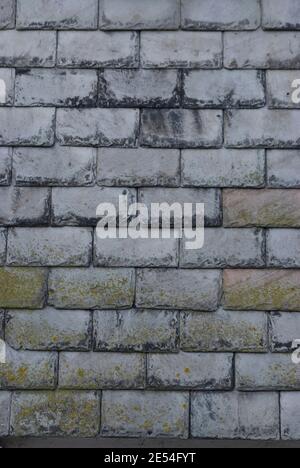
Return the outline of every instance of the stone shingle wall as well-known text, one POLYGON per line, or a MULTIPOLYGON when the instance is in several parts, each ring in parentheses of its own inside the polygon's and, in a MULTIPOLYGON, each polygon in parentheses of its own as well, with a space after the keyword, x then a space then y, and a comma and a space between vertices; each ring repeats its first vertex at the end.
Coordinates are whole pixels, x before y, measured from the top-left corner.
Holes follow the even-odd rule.
POLYGON ((300 5, 298 0, 98 0, 49 0, 0 0, 0 79, 7 89, 0 106, 0 335, 7 343, 7 362, 0 365, 0 436, 43 436, 256 439, 300 439, 300 369, 291 360, 292 340, 300 338, 300 105, 291 100, 293 80, 300 79, 300 5), (132 202, 205 202, 206 236, 203 250, 188 251, 174 239, 101 241, 95 234, 97 204, 104 201, 115 203, 124 192, 132 202))

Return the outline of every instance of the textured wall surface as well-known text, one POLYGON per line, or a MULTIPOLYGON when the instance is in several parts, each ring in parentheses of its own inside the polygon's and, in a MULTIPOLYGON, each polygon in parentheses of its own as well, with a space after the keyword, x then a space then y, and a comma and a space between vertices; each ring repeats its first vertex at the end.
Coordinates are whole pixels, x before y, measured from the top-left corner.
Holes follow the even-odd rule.
POLYGON ((7 343, 7 363, 0 365, 0 436, 45 436, 255 439, 300 440, 300 368, 291 360, 292 340, 300 338, 300 104, 292 103, 292 82, 300 77, 300 0, 111 0, 89 0, 0 0, 0 78, 7 87, 0 108, 0 335, 7 343), (202 250, 187 251, 178 240, 101 241, 95 234, 96 208, 100 202, 115 202, 126 192, 131 201, 205 202, 206 218, 205 244, 202 250))

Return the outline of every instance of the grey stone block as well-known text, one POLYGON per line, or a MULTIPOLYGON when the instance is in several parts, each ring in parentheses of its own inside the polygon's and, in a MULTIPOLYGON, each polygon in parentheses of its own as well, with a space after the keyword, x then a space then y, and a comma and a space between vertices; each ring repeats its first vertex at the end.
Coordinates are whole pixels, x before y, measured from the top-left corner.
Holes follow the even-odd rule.
POLYGON ((19 188, 11 186, 9 187, 0 187, 0 197, 1 201, 0 208, 0 225, 5 225, 14 226, 19 225, 23 226, 44 225, 48 224, 50 211, 50 193, 48 189, 40 188, 19 188))
POLYGON ((0 30, 3 29, 10 29, 14 27, 15 19, 15 0, 1 0, 0 5, 0 30))
POLYGON ((266 83, 267 89, 267 99, 269 108, 276 109, 300 109, 300 103, 293 102, 293 94, 296 89, 292 86, 295 80, 299 79, 299 72, 294 70, 268 70, 267 73, 267 79, 266 83))
POLYGON ((97 215, 97 207, 102 203, 112 203, 116 208, 118 214, 119 212, 119 197, 128 195, 128 206, 137 201, 136 192, 134 189, 125 189, 113 187, 109 188, 97 187, 85 187, 81 188, 54 188, 52 192, 52 204, 53 224, 57 226, 62 226, 66 225, 73 226, 95 226, 100 219, 97 215))
POLYGON ((139 308, 169 309, 182 309, 215 311, 218 307, 220 298, 221 278, 220 272, 216 270, 178 270, 144 269, 137 272, 137 282, 136 303, 139 308))
POLYGON ((3 437, 7 436, 9 433, 9 427, 11 399, 11 393, 3 391, 0 391, 0 436, 3 437))
POLYGON ((57 115, 57 138, 61 145, 70 146, 115 146, 134 147, 136 144, 139 121, 139 112, 134 109, 91 109, 59 109, 57 115))
POLYGON ((93 269, 74 269, 70 268, 66 269, 60 269, 50 270, 49 283, 49 304, 59 309, 127 309, 132 307, 134 301, 135 283, 134 270, 130 269, 93 269))
POLYGON ((189 421, 189 397, 188 393, 182 392, 165 392, 113 391, 115 392, 104 391, 102 398, 102 412, 101 435, 113 437, 173 438, 188 439, 189 421))
POLYGON ((157 108, 164 107, 168 108, 178 107, 180 103, 180 94, 181 88, 180 75, 177 70, 147 70, 143 69, 133 70, 111 70, 107 69, 100 72, 99 102, 102 107, 144 107, 157 108))
POLYGON ((151 0, 151 3, 138 0, 100 0, 100 28, 106 30, 141 30, 148 29, 153 30, 157 29, 161 30, 165 29, 169 30, 178 29, 180 22, 180 0, 151 0))
POLYGON ((15 70, 11 69, 0 68, 0 80, 1 84, 0 101, 0 106, 12 106, 14 101, 14 90, 15 74, 15 70))
POLYGON ((183 29, 196 30, 253 30, 259 27, 261 18, 260 5, 259 0, 227 0, 220 2, 217 0, 188 0, 182 0, 182 25, 183 29))
POLYGON ((1 229, 0 227, 0 265, 4 265, 4 264, 6 260, 6 247, 7 237, 7 233, 6 229, 1 229))
POLYGON ((6 342, 12 347, 17 350, 40 351, 70 351, 75 350, 82 351, 86 351, 90 349, 91 341, 92 323, 90 311, 71 311, 65 310, 61 311, 49 308, 39 311, 30 311, 10 310, 6 317, 6 342))
POLYGON ((85 266, 89 266, 92 258, 92 230, 87 228, 71 227, 65 227, 61 228, 17 228, 9 230, 7 246, 7 264, 13 266, 85 266))
POLYGON ((126 239, 99 239, 96 233, 94 244, 94 265, 104 267, 145 267, 149 268, 154 267, 177 267, 179 262, 179 243, 178 239, 150 239, 133 239, 129 237, 126 239))
POLYGON ((294 344, 294 340, 300 339, 300 313, 276 312, 272 312, 270 320, 270 335, 272 351, 277 352, 283 353, 285 352, 290 353, 295 350, 294 344))
POLYGON ((30 70, 18 70, 16 75, 15 92, 15 106, 36 106, 79 107, 94 107, 97 105, 98 79, 96 71, 92 70, 68 70, 46 69, 34 69, 30 70))
POLYGON ((139 47, 138 34, 134 32, 116 32, 90 31, 78 32, 71 31, 67 32, 60 32, 58 38, 57 62, 59 66, 72 68, 76 67, 95 68, 103 67, 114 68, 137 68, 139 64, 139 47))
POLYGON ((259 187, 264 185, 265 177, 265 152, 262 150, 248 150, 224 149, 216 150, 213 149, 209 150, 184 150, 182 153, 182 182, 185 187, 259 187))
POLYGON ((234 392, 230 393, 196 393, 192 394, 192 437, 211 439, 240 439, 263 440, 276 440, 280 438, 279 423, 279 399, 277 393, 257 393, 251 394, 247 393, 243 394, 234 392))
POLYGON ((94 346, 96 351, 133 352, 175 352, 178 350, 179 338, 179 326, 178 313, 171 311, 143 310, 129 310, 125 311, 94 311, 94 346))
MULTIPOLYGON (((14 150, 13 165, 15 176, 17 186, 68 186, 72 187, 89 186, 94 183, 96 168, 96 159, 97 153, 96 149, 89 148, 65 147, 56 146, 49 148, 18 148, 14 150)), ((1 157, 0 159, 0 167, 1 165, 1 157)))
POLYGON ((121 148, 104 148, 99 150, 98 155, 98 172, 97 176, 98 184, 102 186, 116 186, 139 187, 154 186, 177 187, 180 185, 180 152, 177 150, 148 149, 142 148, 133 149, 121 148))
POLYGON ((222 67, 222 37, 221 33, 215 32, 195 32, 180 31, 176 32, 141 32, 141 60, 143 68, 202 68, 217 69, 222 67))
POLYGON ((300 30, 300 6, 297 0, 263 0, 262 5, 263 14, 262 21, 263 28, 267 29, 276 30, 276 29, 281 30, 300 30))
POLYGON ((284 354, 249 355, 245 354, 236 356, 236 381, 237 389, 243 391, 258 391, 279 390, 292 391, 300 389, 300 376, 298 366, 293 363, 290 355, 284 354))
POLYGON ((0 371, 0 389, 4 390, 11 389, 33 390, 46 389, 54 389, 56 382, 57 360, 57 353, 40 352, 16 351, 6 345, 6 360, 5 364, 1 364, 0 371))
POLYGON ((56 55, 56 32, 38 31, 21 31, 9 30, 9 31, 0 31, 0 66, 10 67, 54 67, 56 55))
POLYGON ((293 229, 272 229, 267 232, 267 266, 271 267, 290 268, 300 268, 300 231, 293 229))
POLYGON ((226 32, 224 36, 224 64, 226 68, 233 69, 237 68, 260 69, 295 69, 299 68, 300 62, 298 47, 300 35, 296 32, 266 32, 262 30, 258 30, 253 32, 242 32, 234 33, 226 32))
POLYGON ((267 315, 260 312, 230 312, 221 309, 214 313, 198 312, 181 312, 181 334, 180 345, 182 350, 188 352, 257 352, 268 352, 268 328, 267 315))
POLYGON ((264 250, 265 250, 264 237, 262 230, 209 228, 205 230, 205 238, 203 248, 198 250, 187 250, 183 241, 181 242, 180 265, 183 268, 215 268, 238 267, 262 267, 265 265, 264 250))
POLYGON ((146 110, 142 111, 141 130, 141 142, 142 146, 168 148, 200 148, 221 147, 223 138, 222 132, 223 118, 222 111, 208 110, 197 111, 197 110, 176 109, 166 110, 146 110))
POLYGON ((31 268, 0 268, 0 307, 7 309, 43 309, 45 303, 47 288, 47 269, 31 268))
POLYGON ((55 110, 48 108, 38 108, 34 109, 24 108, 0 108, 0 125, 1 129, 0 140, 0 145, 5 146, 52 146, 54 142, 55 110))
POLYGON ((151 387, 175 389, 183 388, 187 389, 216 390, 228 390, 232 388, 233 382, 233 355, 229 354, 214 354, 212 353, 204 354, 186 353, 182 352, 179 354, 160 354, 148 356, 147 383, 151 387))
POLYGON ((0 148, 0 186, 6 186, 10 185, 11 179, 12 156, 12 150, 9 148, 0 148))
POLYGON ((59 387, 65 389, 86 389, 90 390, 105 389, 139 389, 144 388, 146 371, 145 364, 145 357, 141 354, 136 354, 132 353, 128 354, 114 353, 68 353, 60 353, 59 380, 59 387))
POLYGON ((300 417, 300 392, 295 392, 291 393, 281 393, 281 418, 282 440, 295 440, 299 441, 300 437, 300 429, 299 425, 300 417))
POLYGON ((184 73, 184 87, 183 106, 189 108, 218 108, 248 108, 263 107, 265 103, 264 75, 261 71, 247 70, 195 70, 184 73))
POLYGON ((296 150, 273 150, 267 152, 267 163, 268 185, 275 188, 300 188, 300 151, 296 150))
POLYGON ((17 19, 17 29, 97 29, 98 5, 98 0, 81 0, 79 3, 72 0, 65 0, 62 2, 59 0, 18 0, 17 19))
POLYGON ((79 392, 60 391, 56 392, 18 392, 14 393, 12 403, 11 428, 12 435, 16 437, 33 436, 53 436, 94 437, 98 435, 100 426, 100 398, 98 393, 94 392, 79 392))
POLYGON ((298 110, 271 110, 264 108, 265 109, 243 110, 236 110, 228 112, 225 118, 225 144, 227 147, 244 148, 248 148, 252 147, 259 148, 300 148, 299 130, 298 126, 299 114, 298 110))
MULTIPOLYGON (((139 201, 145 204, 151 213, 151 203, 167 203, 171 205, 178 202, 182 207, 183 212, 184 210, 184 204, 187 203, 201 203, 205 205, 205 226, 220 226, 222 221, 221 214, 221 192, 217 189, 207 189, 165 188, 143 188, 139 190, 139 201)), ((160 220, 152 214, 151 220, 156 225, 160 220)), ((187 216, 185 217, 187 224, 191 223, 193 221, 187 216)))

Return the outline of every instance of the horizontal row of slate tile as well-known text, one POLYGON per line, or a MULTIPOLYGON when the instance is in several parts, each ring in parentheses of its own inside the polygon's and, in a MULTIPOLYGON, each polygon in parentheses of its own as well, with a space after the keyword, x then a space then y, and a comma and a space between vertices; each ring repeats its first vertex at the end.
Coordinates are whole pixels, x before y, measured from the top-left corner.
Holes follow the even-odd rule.
POLYGON ((180 27, 189 30, 256 30, 261 24, 266 29, 300 29, 297 0, 263 0, 261 9, 259 0, 224 0, 221 5, 217 0, 204 0, 200 2, 196 0, 152 0, 151 5, 143 4, 138 0, 83 0, 78 4, 72 0, 65 0, 63 4, 56 0, 2 0, 0 29, 13 28, 15 24, 18 29, 71 29, 94 30, 99 27, 104 30, 133 30, 154 29, 174 30, 180 27))
MULTIPOLYGON (((42 107, 46 106, 67 107, 130 107, 171 108, 181 106, 185 108, 253 108, 264 107, 266 103, 265 90, 265 72, 250 70, 196 70, 182 73, 174 70, 115 70, 107 69, 100 72, 89 70, 34 69, 20 70, 9 69, 1 68, 0 73, 0 79, 4 81, 6 88, 6 98, 0 101, 0 106, 23 106, 42 107)), ((294 82, 299 79, 299 72, 292 70, 267 71, 266 80, 267 103, 269 108, 300 108, 299 95, 293 86, 294 82), (296 99, 293 99, 294 91, 296 99)))
POLYGON ((222 110, 153 109, 145 109, 141 111, 137 109, 68 109, 40 108, 7 108, 0 108, 0 123, 1 129, 0 146, 29 146, 52 147, 55 142, 55 134, 59 143, 64 146, 125 147, 138 147, 138 140, 142 146, 158 148, 221 148, 225 138, 225 146, 229 148, 300 148, 299 127, 298 123, 300 114, 298 110, 283 110, 255 109, 233 110, 224 113, 224 119, 222 110))
MULTIPOLYGON (((94 186, 97 182, 100 187, 147 187, 156 186, 173 188, 180 187, 227 188, 251 188, 268 186, 272 188, 300 188, 300 150, 273 150, 265 152, 261 150, 215 149, 207 150, 184 150, 181 155, 179 150, 136 148, 138 149, 106 148, 99 150, 88 148, 66 147, 56 146, 52 148, 19 148, 14 150, 4 147, 0 148, 0 186, 7 186, 11 184, 13 168, 16 187, 75 187, 94 186)), ((96 189, 91 189, 90 193, 96 193, 96 189)), ((115 191, 111 190, 111 196, 115 191)), ((96 203, 92 203, 94 209, 96 203)))
POLYGON ((0 66, 21 68, 28 67, 54 67, 57 63, 59 67, 74 68, 78 67, 89 68, 139 68, 140 63, 145 68, 188 68, 220 69, 224 66, 229 69, 298 69, 300 62, 298 48, 300 32, 266 32, 261 30, 249 32, 224 32, 224 46, 221 32, 195 32, 190 31, 166 32, 144 32, 140 34, 136 32, 70 31, 57 33, 53 31, 22 31, 8 30, 0 32, 0 66))

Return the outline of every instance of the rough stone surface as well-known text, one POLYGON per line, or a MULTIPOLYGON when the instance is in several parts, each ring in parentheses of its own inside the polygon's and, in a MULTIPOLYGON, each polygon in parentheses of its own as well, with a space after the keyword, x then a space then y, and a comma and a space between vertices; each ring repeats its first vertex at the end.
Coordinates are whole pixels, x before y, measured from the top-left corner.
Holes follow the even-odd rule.
POLYGON ((198 0, 182 0, 182 28, 190 30, 253 30, 258 28, 260 24, 260 4, 259 0, 227 0, 220 2, 217 0, 203 0, 199 2, 198 0))
POLYGON ((221 68, 222 62, 222 37, 221 33, 211 32, 194 32, 180 31, 175 33, 171 32, 141 32, 141 61, 143 68, 214 68, 221 68))
POLYGON ((234 110, 227 113, 225 119, 225 143, 226 147, 239 148, 296 148, 300 147, 299 128, 298 122, 300 113, 296 110, 271 110, 264 108, 255 110, 234 110))
POLYGON ((100 72, 100 79, 99 100, 101 105, 105 107, 148 107, 152 108, 169 107, 178 107, 180 100, 180 76, 177 70, 147 70, 143 69, 131 70, 107 70, 100 72))
POLYGON ((299 425, 300 411, 300 392, 286 393, 282 392, 281 395, 281 422, 282 436, 283 440, 300 440, 300 429, 299 425))
POLYGON ((15 90, 15 106, 36 106, 79 107, 94 107, 97 103, 97 75, 96 71, 90 70, 67 70, 45 69, 37 70, 18 70, 16 75, 15 90))
POLYGON ((221 309, 216 312, 208 314, 205 312, 185 312, 181 314, 181 322, 180 326, 181 332, 181 337, 180 341, 181 349, 187 352, 209 352, 213 351, 220 352, 266 352, 268 348, 268 325, 266 315, 260 312, 232 312, 221 309))
POLYGON ((92 230, 85 228, 79 228, 65 227, 63 228, 35 228, 31 229, 25 228, 17 228, 9 231, 7 250, 7 264, 14 266, 89 266, 92 252, 92 230))
POLYGON ((282 33, 274 32, 265 32, 261 29, 253 32, 244 32, 236 33, 226 32, 224 36, 224 64, 225 68, 234 69, 298 69, 300 62, 298 45, 300 36, 298 32, 286 32, 282 33))
POLYGON ((72 350, 87 351, 91 345, 91 333, 92 325, 91 316, 88 311, 69 311, 65 310, 61 311, 50 308, 39 311, 32 311, 10 310, 6 317, 6 342, 13 348, 17 350, 42 351, 68 351, 72 350))
POLYGON ((220 273, 216 270, 209 270, 205 271, 197 270, 175 270, 146 269, 138 271, 137 278, 137 306, 143 308, 156 308, 203 310, 213 311, 217 309, 220 297, 221 277, 220 273))
POLYGON ((271 440, 279 438, 279 401, 278 394, 274 393, 252 393, 214 393, 194 393, 192 396, 192 437, 216 439, 236 439, 271 440))
POLYGON ((299 338, 300 334, 300 313, 291 313, 285 312, 281 313, 277 312, 271 313, 270 324, 270 333, 272 352, 285 352, 290 353, 296 349, 293 342, 299 338))
POLYGON ((137 135, 139 113, 133 109, 90 109, 60 109, 57 114, 57 130, 59 143, 66 146, 120 146, 131 147, 135 146, 137 135))
POLYGON ((99 433, 100 421, 100 404, 99 395, 95 392, 82 392, 59 391, 55 392, 20 392, 14 393, 12 403, 11 428, 12 434, 17 437, 34 436, 57 436, 94 437, 99 433))
MULTIPOLYGON (((22 148, 14 150, 13 164, 17 186, 57 186, 61 187, 66 186, 76 187, 93 185, 94 181, 96 162, 96 149, 90 148, 62 147, 57 146, 43 149, 37 148, 22 148)), ((1 157, 0 159, 0 167, 1 165, 1 157)))
POLYGON ((104 30, 156 30, 154 29, 163 30, 165 29, 170 30, 177 29, 180 24, 180 0, 152 0, 151 3, 144 3, 139 0, 100 0, 100 28, 104 30))
POLYGON ((102 398, 102 425, 101 434, 105 436, 118 437, 139 437, 162 438, 175 438, 184 439, 188 438, 189 400, 188 393, 180 392, 139 392, 135 391, 125 392, 116 391, 114 392, 104 391, 102 398))
POLYGON ((0 148, 0 186, 7 186, 10 184, 11 180, 12 154, 12 150, 8 148, 0 148))
POLYGON ((59 309, 112 309, 119 308, 124 309, 132 307, 134 299, 134 271, 130 269, 103 269, 99 268, 83 269, 70 269, 58 269, 50 271, 49 284, 49 304, 59 309))
POLYGON ((300 151, 296 150, 272 150, 267 152, 267 165, 268 181, 268 185, 275 188, 300 188, 300 151))
POLYGON ((292 70, 273 70, 267 72, 267 91, 268 107, 276 109, 294 109, 292 108, 300 109, 300 103, 294 102, 294 92, 296 89, 293 85, 295 80, 299 79, 299 72, 292 70))
POLYGON ((181 110, 172 109, 170 110, 144 110, 142 114, 141 131, 141 145, 152 147, 173 148, 199 148, 220 147, 222 143, 222 111, 206 110, 202 111, 181 109, 181 110))
POLYGON ((9 69, 1 68, 0 71, 0 80, 2 84, 2 88, 4 85, 4 93, 3 90, 0 94, 0 106, 9 106, 13 105, 14 97, 14 88, 15 72, 13 69, 9 69))
POLYGON ((60 353, 59 382, 59 387, 66 389, 129 389, 135 389, 144 388, 145 382, 145 357, 141 354, 137 354, 103 353, 100 358, 98 353, 68 353, 60 353))
POLYGON ((0 125, 1 129, 0 134, 0 145, 13 146, 52 146, 54 143, 54 127, 55 111, 50 108, 40 109, 16 108, 0 108, 0 125))
POLYGON ((256 226, 265 227, 276 227, 281 228, 285 227, 296 228, 300 227, 300 191, 296 190, 225 190, 223 194, 224 222, 224 227, 252 227, 256 226))
POLYGON ((187 71, 184 76, 184 93, 183 106, 190 108, 223 108, 225 109, 242 107, 247 108, 263 107, 265 103, 264 78, 263 73, 252 70, 227 70, 205 70, 187 71))
POLYGON ((244 391, 291 390, 300 390, 300 377, 298 367, 292 361, 290 356, 285 354, 253 355, 236 355, 236 384, 238 389, 244 391))
MULTIPOLYGON (((221 223, 221 194, 219 190, 211 189, 206 190, 198 189, 183 189, 181 188, 177 189, 155 188, 157 189, 149 188, 144 188, 139 191, 139 201, 145 204, 150 212, 152 203, 162 203, 162 201, 171 205, 175 203, 180 203, 184 211, 184 203, 201 203, 205 205, 205 222, 206 226, 219 226, 221 223)), ((155 225, 160 221, 153 215, 151 219, 155 225)), ((187 223, 189 224, 191 220, 190 220, 189 216, 186 216, 187 223)))
POLYGON ((163 439, 181 439, 300 440, 300 372, 294 358, 300 356, 297 341, 300 337, 300 103, 300 8, 298 0, 0 0, 0 341, 0 361, 7 345, 8 361, 0 366, 0 447, 40 444, 42 438, 48 446, 69 444, 60 438, 96 439, 87 445, 103 445, 108 438, 136 438, 139 446, 148 438, 163 439), (109 220, 100 203, 113 204, 118 229, 126 222, 144 234, 152 221, 154 238, 102 239, 99 230, 109 220), (174 227, 202 228, 203 220, 196 216, 196 204, 204 204, 204 246, 198 249, 195 240, 202 241, 202 231, 188 244, 187 236, 175 240, 174 227), (127 197, 129 212, 123 215, 119 197, 127 197), (138 203, 145 204, 151 217, 146 216, 138 203), (171 224, 171 240, 164 229, 171 224))
POLYGON ((94 311, 94 345, 96 351, 123 352, 175 352, 178 350, 179 336, 179 321, 177 312, 169 311, 145 310, 133 310, 121 311, 94 311))
POLYGON ((229 354, 197 354, 183 353, 177 354, 164 354, 148 355, 147 383, 152 387, 167 388, 179 388, 209 390, 227 390, 232 388, 233 380, 232 367, 233 355, 229 354))
POLYGON ((26 308, 33 309, 41 309, 44 307, 46 291, 47 273, 46 269, 28 268, 0 268, 0 307, 8 309, 14 309, 12 308, 22 309, 26 308))
POLYGON ((11 226, 20 225, 24 226, 41 225, 47 224, 49 220, 50 208, 50 203, 49 201, 50 193, 48 189, 40 188, 20 188, 11 186, 9 187, 0 187, 0 197, 1 201, 0 208, 0 225, 7 225, 11 226))
POLYGON ((79 190, 75 188, 55 188, 52 192, 52 213, 53 223, 57 226, 95 226, 100 219, 97 215, 97 208, 100 203, 112 203, 116 208, 119 214, 119 196, 128 196, 128 206, 136 202, 136 190, 132 189, 93 187, 84 187, 79 190))
POLYGON ((263 8, 263 13, 262 24, 265 29, 275 30, 279 30, 300 29, 300 6, 297 0, 263 0, 262 6, 263 8))
POLYGON ((0 31, 0 66, 9 67, 54 67, 55 63, 56 47, 56 36, 55 32, 27 31, 21 31, 9 30, 9 31, 0 31))
POLYGON ((14 27, 15 15, 15 1, 13 0, 1 0, 0 5, 0 30, 5 29, 10 29, 14 27))
POLYGON ((222 149, 218 150, 212 149, 210 150, 184 150, 182 153, 182 181, 184 186, 189 187, 250 187, 259 187, 264 184, 265 174, 265 155, 263 150, 236 150, 222 149))
POLYGON ((292 229, 273 229, 268 231, 267 236, 267 265, 270 267, 295 268, 300 268, 300 232, 296 230, 292 229))
POLYGON ((82 0, 78 3, 71 0, 65 0, 62 2, 59 0, 18 0, 17 21, 17 29, 97 29, 98 0, 82 0))
POLYGON ((137 67, 139 62, 138 55, 139 50, 138 37, 137 33, 131 32, 116 32, 108 33, 101 31, 86 31, 78 32, 71 31, 67 32, 60 32, 58 38, 58 49, 57 53, 58 65, 62 67, 76 67, 97 68, 101 67, 116 68, 133 68, 137 67))
POLYGON ((226 270, 224 274, 224 305, 226 309, 241 310, 292 311, 300 311, 300 272, 296 270, 277 270, 226 270))
POLYGON ((99 186, 112 186, 139 187, 154 186, 177 187, 180 185, 180 154, 179 150, 146 149, 142 148, 134 149, 104 148, 99 150, 98 155, 98 171, 97 178, 99 186))
POLYGON ((183 268, 214 268, 237 267, 261 267, 265 265, 264 256, 264 238, 261 230, 235 229, 230 229, 210 228, 205 230, 205 239, 203 248, 198 250, 186 250, 184 242, 181 243, 180 266, 183 268))
POLYGON ((6 346, 6 360, 5 364, 1 364, 0 371, 0 389, 5 390, 9 389, 24 390, 54 389, 56 381, 57 361, 57 357, 56 353, 38 352, 16 351, 6 346))

